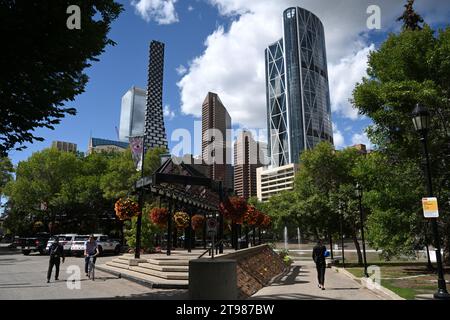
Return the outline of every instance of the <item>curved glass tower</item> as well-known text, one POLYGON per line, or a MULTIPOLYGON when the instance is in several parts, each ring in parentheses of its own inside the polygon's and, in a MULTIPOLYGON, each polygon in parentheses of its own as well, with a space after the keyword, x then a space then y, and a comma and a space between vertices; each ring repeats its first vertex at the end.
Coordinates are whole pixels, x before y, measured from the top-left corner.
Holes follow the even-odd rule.
POLYGON ((268 47, 265 52, 266 64, 266 86, 268 117, 268 146, 272 166, 276 167, 299 162, 299 157, 302 151, 312 148, 323 140, 333 143, 333 138, 325 40, 323 24, 313 13, 299 7, 293 7, 285 10, 283 14, 283 38, 268 47))

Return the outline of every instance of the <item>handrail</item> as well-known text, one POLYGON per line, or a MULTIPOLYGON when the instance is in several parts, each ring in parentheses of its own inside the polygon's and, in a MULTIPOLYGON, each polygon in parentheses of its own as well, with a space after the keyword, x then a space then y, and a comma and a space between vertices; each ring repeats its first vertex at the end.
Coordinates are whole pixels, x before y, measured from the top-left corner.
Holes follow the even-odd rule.
POLYGON ((205 254, 209 252, 213 249, 217 248, 219 246, 223 243, 223 239, 222 238, 219 242, 215 243, 214 248, 211 244, 211 247, 209 248, 198 257, 198 259, 199 259, 205 255, 205 254))

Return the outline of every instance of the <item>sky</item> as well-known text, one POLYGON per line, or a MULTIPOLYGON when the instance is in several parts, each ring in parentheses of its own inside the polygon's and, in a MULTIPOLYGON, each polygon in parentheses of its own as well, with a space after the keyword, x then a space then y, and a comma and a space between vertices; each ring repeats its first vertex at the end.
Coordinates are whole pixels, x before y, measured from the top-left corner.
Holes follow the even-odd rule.
MULTIPOLYGON (((115 127, 119 127, 121 98, 131 86, 146 87, 148 62, 148 47, 151 39, 165 42, 164 96, 163 100, 166 131, 169 142, 169 148, 173 149, 177 142, 172 136, 176 129, 184 129, 193 134, 194 122, 200 120, 202 102, 208 91, 217 92, 230 114, 235 128, 266 129, 266 105, 264 63, 264 50, 268 45, 281 38, 282 30, 281 19, 283 10, 291 6, 300 6, 313 12, 322 20, 325 29, 335 145, 339 149, 359 143, 364 143, 371 147, 364 130, 370 123, 370 119, 360 116, 349 102, 354 85, 366 75, 367 57, 371 50, 375 50, 390 32, 397 32, 402 25, 396 19, 403 11, 404 0, 133 0, 121 0, 125 10, 113 24, 109 36, 117 45, 108 47, 86 72, 90 78, 85 91, 66 106, 77 108, 77 116, 68 116, 54 130, 40 129, 35 132, 46 140, 29 144, 25 151, 11 151, 10 156, 14 164, 27 159, 32 153, 51 146, 52 141, 57 140, 76 143, 80 151, 86 151, 90 137, 118 140, 115 127), (381 30, 371 30, 367 28, 368 10, 369 5, 378 5, 381 10, 381 30)), ((447 22, 450 15, 450 4, 441 0, 416 0, 416 9, 433 27, 447 22)), ((192 153, 199 154, 200 140, 192 153)))

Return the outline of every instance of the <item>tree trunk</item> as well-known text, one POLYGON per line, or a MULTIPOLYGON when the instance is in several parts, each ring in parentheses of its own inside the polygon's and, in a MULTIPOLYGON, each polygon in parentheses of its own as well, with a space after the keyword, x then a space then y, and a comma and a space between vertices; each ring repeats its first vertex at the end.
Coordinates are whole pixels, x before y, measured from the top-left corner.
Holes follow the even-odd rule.
POLYGON ((358 260, 358 264, 363 264, 363 259, 360 246, 355 232, 353 235, 353 241, 357 252, 358 260))
POLYGON ((449 235, 450 230, 447 230, 447 232, 445 232, 443 245, 444 251, 443 263, 446 265, 450 265, 450 233, 449 235))

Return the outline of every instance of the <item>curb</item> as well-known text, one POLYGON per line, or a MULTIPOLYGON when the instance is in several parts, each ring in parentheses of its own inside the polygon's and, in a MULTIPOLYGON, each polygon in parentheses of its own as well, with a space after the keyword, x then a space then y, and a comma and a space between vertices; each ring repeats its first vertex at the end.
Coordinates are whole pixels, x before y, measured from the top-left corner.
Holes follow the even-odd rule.
POLYGON ((351 273, 343 268, 339 268, 334 266, 330 267, 336 272, 341 273, 354 280, 361 284, 364 287, 374 292, 374 293, 378 293, 380 292, 386 295, 392 299, 393 300, 405 300, 407 299, 401 297, 392 291, 380 285, 377 289, 372 287, 368 285, 368 280, 365 278, 359 278, 355 276, 351 273))
POLYGON ((124 273, 113 270, 100 266, 96 266, 96 269, 116 276, 119 278, 122 278, 139 284, 148 287, 152 289, 154 288, 169 289, 188 289, 188 285, 184 285, 180 284, 179 285, 173 284, 167 284, 157 283, 140 278, 124 273))

